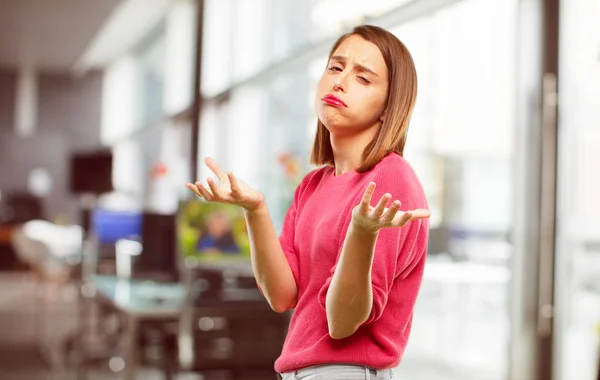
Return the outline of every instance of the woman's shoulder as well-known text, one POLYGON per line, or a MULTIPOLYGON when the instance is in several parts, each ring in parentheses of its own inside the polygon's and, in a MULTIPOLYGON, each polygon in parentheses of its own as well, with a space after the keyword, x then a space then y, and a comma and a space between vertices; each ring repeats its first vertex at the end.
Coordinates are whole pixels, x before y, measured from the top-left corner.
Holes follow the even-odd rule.
POLYGON ((323 179, 328 170, 331 170, 331 168, 327 166, 323 166, 309 171, 302 179, 299 184, 296 191, 301 195, 308 189, 314 189, 323 179))
POLYGON ((424 192, 420 181, 416 173, 413 168, 406 159, 396 153, 390 153, 379 162, 369 173, 367 180, 375 182, 378 188, 396 195, 400 195, 413 197, 420 201, 425 199, 424 192))
POLYGON ((323 166, 311 170, 304 176, 301 182, 301 185, 305 185, 310 183, 319 182, 323 179, 328 170, 332 170, 330 166, 323 166))
POLYGON ((401 179, 406 180, 418 180, 415 171, 408 161, 399 154, 394 152, 392 152, 383 158, 371 171, 373 175, 386 178, 390 180, 397 180, 401 179))

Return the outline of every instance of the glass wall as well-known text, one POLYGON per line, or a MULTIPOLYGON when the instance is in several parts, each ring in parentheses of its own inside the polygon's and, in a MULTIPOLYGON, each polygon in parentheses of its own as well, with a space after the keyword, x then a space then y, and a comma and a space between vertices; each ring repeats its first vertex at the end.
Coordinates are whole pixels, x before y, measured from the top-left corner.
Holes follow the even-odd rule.
POLYGON ((600 111, 596 101, 600 98, 600 63, 599 59, 600 35, 595 27, 600 8, 599 2, 588 0, 573 0, 568 2, 562 2, 561 18, 559 89, 560 93, 559 103, 558 196, 556 276, 555 286, 556 304, 555 344, 556 380, 576 379, 581 380, 594 380, 598 378, 600 322, 600 111))
MULTIPOLYGON (((198 173, 193 173, 200 181, 211 175, 202 162, 207 155, 265 194, 278 230, 298 182, 312 167, 308 161, 316 127, 314 98, 317 82, 325 67, 327 52, 336 38, 362 22, 383 26, 398 36, 412 52, 419 78, 419 93, 410 128, 405 157, 416 170, 426 192, 432 212, 428 264, 415 312, 412 336, 399 371, 402 379, 508 379, 509 344, 522 344, 521 339, 510 340, 509 300, 525 295, 518 329, 534 337, 535 306, 539 254, 515 245, 520 235, 537 244, 529 229, 516 223, 515 203, 525 214, 531 205, 521 205, 519 196, 517 172, 525 166, 536 175, 538 141, 531 141, 533 154, 521 154, 537 132, 537 101, 519 87, 524 81, 541 82, 536 38, 541 36, 516 23, 543 18, 530 2, 515 0, 376 0, 366 1, 320 0, 289 2, 274 0, 205 0, 198 173), (527 113, 533 116, 520 120, 516 116, 527 113)), ((599 272, 600 234, 599 171, 600 115, 594 102, 599 96, 598 34, 592 32, 599 5, 591 0, 561 2, 559 150, 555 328, 557 379, 592 379, 598 363, 598 323, 600 319, 600 287, 596 279, 599 272)), ((169 211, 187 191, 181 184, 188 180, 190 120, 177 114, 191 107, 192 97, 195 21, 196 9, 194 0, 176 0, 150 35, 106 70, 102 139, 115 153, 115 185, 119 192, 141 196, 145 204, 169 211), (158 180, 166 167, 170 177, 165 181, 158 180)), ((522 361, 534 362, 534 356, 522 355, 522 361)), ((537 191, 537 179, 528 182, 537 191)))
POLYGON ((400 369, 409 378, 500 379, 506 378, 508 362, 509 325, 507 295, 511 272, 509 265, 513 249, 510 239, 514 180, 513 166, 514 144, 515 39, 516 3, 487 0, 466 0, 392 29, 413 54, 419 75, 419 93, 405 156, 414 166, 426 190, 434 218, 431 222, 429 253, 421 295, 416 306, 412 337, 400 369))
POLYGON ((172 212, 177 208, 178 200, 186 191, 184 183, 189 180, 189 169, 191 122, 186 118, 178 115, 189 108, 193 102, 194 64, 196 44, 196 27, 197 9, 195 0, 173 0, 169 6, 148 35, 142 37, 134 47, 106 68, 104 79, 104 92, 102 116, 102 140, 105 145, 113 148, 114 160, 113 182, 117 194, 132 200, 143 200, 129 203, 152 210, 172 212))

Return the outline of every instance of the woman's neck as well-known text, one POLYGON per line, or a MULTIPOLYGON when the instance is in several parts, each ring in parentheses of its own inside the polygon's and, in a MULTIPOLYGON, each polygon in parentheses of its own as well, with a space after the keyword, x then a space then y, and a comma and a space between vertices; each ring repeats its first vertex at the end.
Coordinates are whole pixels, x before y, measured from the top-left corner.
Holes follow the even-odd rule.
POLYGON ((374 131, 370 130, 367 130, 360 134, 348 136, 337 136, 331 135, 331 142, 335 164, 335 175, 338 176, 355 170, 361 166, 363 152, 366 146, 371 142, 374 137, 374 131))

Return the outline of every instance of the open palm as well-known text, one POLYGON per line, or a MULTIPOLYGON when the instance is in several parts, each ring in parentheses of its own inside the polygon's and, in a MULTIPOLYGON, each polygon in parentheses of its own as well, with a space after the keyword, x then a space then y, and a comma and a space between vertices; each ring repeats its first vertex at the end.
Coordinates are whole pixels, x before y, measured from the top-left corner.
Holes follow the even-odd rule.
POLYGON ((367 187, 360 203, 354 207, 352 214, 352 223, 356 226, 368 232, 374 233, 383 228, 396 227, 402 227, 412 220, 429 218, 430 214, 429 210, 421 209, 403 211, 399 210, 401 203, 399 200, 395 200, 389 208, 385 207, 391 199, 391 195, 387 193, 382 196, 376 206, 372 207, 370 204, 375 187, 375 183, 371 182, 367 187))
POLYGON ((247 185, 242 181, 235 178, 232 172, 225 173, 212 158, 206 158, 205 163, 218 178, 219 182, 218 184, 211 178, 207 178, 208 188, 200 182, 193 183, 188 183, 185 185, 197 195, 210 202, 215 202, 233 204, 240 206, 249 211, 253 211, 260 207, 264 202, 264 197, 261 193, 247 185))

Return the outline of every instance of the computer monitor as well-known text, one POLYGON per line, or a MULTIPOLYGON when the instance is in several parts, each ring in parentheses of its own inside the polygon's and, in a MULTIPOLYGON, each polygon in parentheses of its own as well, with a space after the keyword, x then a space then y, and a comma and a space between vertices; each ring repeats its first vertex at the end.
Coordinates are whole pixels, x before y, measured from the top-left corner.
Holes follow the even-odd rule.
POLYGON ((70 157, 69 180, 69 189, 71 193, 78 194, 101 194, 113 191, 112 177, 113 159, 112 151, 104 150, 103 151, 79 153, 74 154, 70 157))
POLYGON ((242 209, 238 206, 219 203, 206 202, 200 199, 182 202, 179 208, 177 218, 177 238, 180 252, 183 258, 193 258, 201 262, 232 263, 247 263, 250 259, 250 249, 245 220, 242 209))
POLYGON ((176 214, 161 214, 148 212, 144 212, 142 216, 141 239, 142 247, 142 251, 140 255, 134 259, 133 263, 132 274, 133 278, 145 278, 175 280, 179 279, 179 265, 176 235, 176 214))
POLYGON ((96 208, 91 213, 91 221, 92 231, 100 244, 113 245, 120 239, 126 239, 139 240, 142 232, 143 214, 139 211, 127 211, 113 210, 102 208, 96 208))

